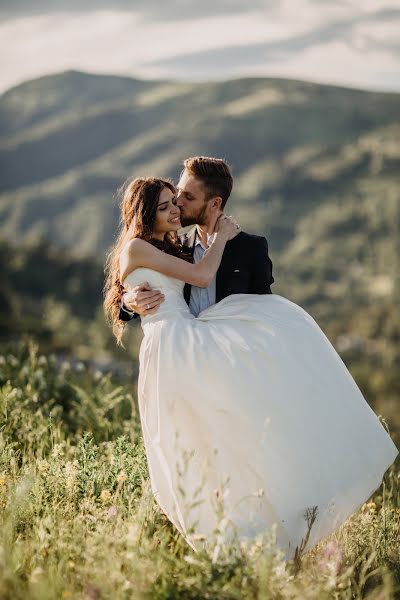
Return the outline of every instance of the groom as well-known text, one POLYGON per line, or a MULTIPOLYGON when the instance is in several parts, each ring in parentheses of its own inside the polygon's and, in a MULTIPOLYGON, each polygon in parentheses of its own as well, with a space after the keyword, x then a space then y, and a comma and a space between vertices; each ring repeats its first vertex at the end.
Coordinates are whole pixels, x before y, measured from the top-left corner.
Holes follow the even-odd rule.
MULTIPOLYGON (((181 242, 190 251, 194 264, 201 259, 212 240, 215 225, 218 219, 222 215, 231 192, 233 183, 232 175, 229 167, 223 160, 209 157, 196 156, 185 160, 184 167, 177 188, 178 192, 176 202, 180 209, 182 226, 195 225, 189 232, 180 236, 181 242)), ((236 237, 227 242, 220 266, 215 277, 208 288, 199 288, 185 283, 184 296, 192 314, 196 316, 204 309, 230 295, 239 293, 260 294, 272 294, 270 286, 274 281, 272 274, 272 263, 268 255, 268 246, 266 238, 241 232, 236 237)), ((155 313, 165 298, 159 290, 152 289, 146 281, 124 294, 119 316, 120 320, 127 321, 140 315, 144 316, 155 313)))

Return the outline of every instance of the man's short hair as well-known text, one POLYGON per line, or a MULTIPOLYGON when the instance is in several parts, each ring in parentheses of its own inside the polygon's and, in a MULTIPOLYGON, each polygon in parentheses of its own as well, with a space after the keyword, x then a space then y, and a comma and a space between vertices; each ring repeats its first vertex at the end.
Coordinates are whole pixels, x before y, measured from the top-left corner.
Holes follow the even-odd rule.
POLYGON ((230 168, 226 162, 222 159, 200 156, 187 158, 184 162, 184 168, 193 176, 200 180, 206 188, 206 193, 208 198, 219 196, 223 199, 221 208, 224 208, 226 202, 230 196, 233 184, 233 179, 230 168))

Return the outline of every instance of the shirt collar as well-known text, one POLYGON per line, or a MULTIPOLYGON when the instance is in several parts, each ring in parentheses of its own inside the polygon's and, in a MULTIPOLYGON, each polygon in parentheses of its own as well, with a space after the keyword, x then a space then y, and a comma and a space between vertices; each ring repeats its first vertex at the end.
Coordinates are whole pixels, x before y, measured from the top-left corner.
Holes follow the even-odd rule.
MULTIPOLYGON (((210 234, 207 234, 207 240, 208 246, 211 244, 214 238, 214 233, 210 234)), ((198 235, 196 235, 195 244, 195 246, 200 245, 202 246, 204 250, 207 248, 204 248, 198 235)))

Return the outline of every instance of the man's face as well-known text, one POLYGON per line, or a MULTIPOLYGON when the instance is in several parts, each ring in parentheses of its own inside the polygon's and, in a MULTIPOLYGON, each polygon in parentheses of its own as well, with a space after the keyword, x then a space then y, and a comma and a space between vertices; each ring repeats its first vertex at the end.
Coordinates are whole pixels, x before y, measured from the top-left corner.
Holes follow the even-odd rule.
POLYGON ((206 199, 207 195, 204 186, 202 182, 184 170, 177 185, 176 205, 180 208, 181 214, 181 223, 183 227, 194 224, 207 225, 209 220, 210 204, 206 199))

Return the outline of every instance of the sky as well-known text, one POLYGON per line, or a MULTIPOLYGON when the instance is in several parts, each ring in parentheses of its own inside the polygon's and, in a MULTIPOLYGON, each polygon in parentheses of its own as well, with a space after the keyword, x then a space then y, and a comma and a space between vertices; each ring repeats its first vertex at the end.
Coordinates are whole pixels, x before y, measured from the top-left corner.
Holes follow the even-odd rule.
POLYGON ((101 73, 125 75, 147 79, 169 79, 195 81, 217 80, 249 76, 265 76, 284 77, 379 91, 400 91, 400 0, 130 0, 113 0, 2 0, 0 7, 0 47, 1 57, 0 92, 29 79, 70 69, 101 73))

